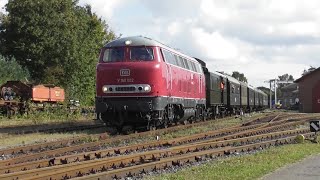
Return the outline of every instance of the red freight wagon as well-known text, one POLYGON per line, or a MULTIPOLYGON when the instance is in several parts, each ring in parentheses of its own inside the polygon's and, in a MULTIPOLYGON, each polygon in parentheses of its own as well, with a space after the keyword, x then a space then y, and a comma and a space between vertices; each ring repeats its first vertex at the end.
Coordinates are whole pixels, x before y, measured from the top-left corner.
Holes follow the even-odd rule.
POLYGON ((171 123, 184 122, 191 120, 204 118, 205 101, 205 78, 200 64, 195 59, 158 42, 149 38, 138 36, 140 37, 130 37, 118 39, 105 45, 101 52, 99 62, 97 66, 96 88, 96 111, 106 123, 121 129, 125 126, 137 126, 145 123, 149 129, 161 126, 166 126, 171 123))

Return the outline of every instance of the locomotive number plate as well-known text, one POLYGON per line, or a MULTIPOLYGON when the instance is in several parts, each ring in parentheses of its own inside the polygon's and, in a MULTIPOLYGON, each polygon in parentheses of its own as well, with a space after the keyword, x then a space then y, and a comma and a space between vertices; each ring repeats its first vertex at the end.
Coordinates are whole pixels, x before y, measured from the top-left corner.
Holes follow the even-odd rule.
POLYGON ((117 79, 118 83, 133 83, 134 81, 134 79, 132 78, 119 78, 121 79, 117 79))

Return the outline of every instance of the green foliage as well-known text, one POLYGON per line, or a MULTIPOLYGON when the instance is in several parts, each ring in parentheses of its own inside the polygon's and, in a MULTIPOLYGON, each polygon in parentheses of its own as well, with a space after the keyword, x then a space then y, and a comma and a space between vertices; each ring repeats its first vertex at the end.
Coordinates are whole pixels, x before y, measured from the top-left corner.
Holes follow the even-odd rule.
POLYGON ((280 76, 278 76, 280 81, 294 81, 294 80, 293 76, 286 73, 287 74, 284 74, 280 76))
POLYGON ((239 73, 238 71, 234 71, 232 74, 232 78, 233 77, 242 82, 248 83, 246 82, 248 82, 247 79, 243 73, 239 73))
POLYGON ((7 59, 0 55, 0 85, 1 85, 7 81, 10 80, 25 80, 30 78, 30 76, 28 70, 19 65, 15 59, 7 59))
POLYGON ((74 0, 9 0, 6 8, 8 15, 3 24, 4 31, 1 32, 0 39, 3 39, 3 43, 6 47, 1 49, 5 55, 13 55, 20 64, 29 69, 31 77, 38 83, 47 83, 59 85, 65 88, 70 99, 79 99, 82 104, 92 104, 95 96, 95 67, 98 59, 99 51, 103 44, 116 38, 114 33, 110 31, 105 22, 98 18, 96 14, 92 13, 90 6, 78 6, 78 1, 74 0))

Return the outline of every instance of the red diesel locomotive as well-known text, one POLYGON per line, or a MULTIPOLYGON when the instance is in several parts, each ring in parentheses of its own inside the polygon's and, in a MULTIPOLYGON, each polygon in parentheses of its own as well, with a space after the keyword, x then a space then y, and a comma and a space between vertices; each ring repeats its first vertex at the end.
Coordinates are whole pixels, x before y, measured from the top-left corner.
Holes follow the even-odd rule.
POLYGON ((107 44, 102 49, 97 67, 96 82, 96 111, 105 123, 120 130, 124 127, 132 127, 144 125, 149 129, 153 129, 157 127, 165 127, 170 124, 181 122, 185 123, 191 120, 198 119, 203 119, 205 116, 205 107, 206 101, 205 90, 205 77, 200 63, 195 59, 179 52, 169 47, 149 38, 138 36, 118 39, 107 44))

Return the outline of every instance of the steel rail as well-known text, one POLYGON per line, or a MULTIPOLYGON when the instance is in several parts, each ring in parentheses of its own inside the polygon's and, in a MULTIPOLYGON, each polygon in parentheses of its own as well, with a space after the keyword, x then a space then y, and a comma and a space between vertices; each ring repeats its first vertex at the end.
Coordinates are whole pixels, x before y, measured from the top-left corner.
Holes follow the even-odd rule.
MULTIPOLYGON (((35 168, 46 167, 54 165, 65 164, 72 162, 88 160, 102 157, 103 156, 109 156, 118 154, 122 154, 127 152, 134 151, 156 147, 162 146, 171 145, 178 143, 180 144, 192 141, 211 138, 217 137, 248 130, 256 128, 262 125, 253 125, 249 126, 240 128, 236 127, 228 129, 224 129, 212 131, 204 133, 187 136, 189 137, 186 141, 186 137, 182 138, 175 138, 175 140, 168 140, 154 141, 141 144, 127 146, 121 147, 117 147, 109 149, 89 152, 80 153, 72 155, 57 157, 49 159, 45 159, 37 161, 24 163, 23 162, 27 161, 31 161, 38 158, 48 156, 47 151, 41 153, 24 156, 19 157, 3 161, 7 166, 0 167, 0 174, 15 172, 23 170, 33 169, 35 168)), ((66 149, 63 149, 61 152, 65 152, 66 149)), ((53 157, 53 154, 49 155, 53 157)), ((60 153, 60 149, 59 152, 55 153, 60 153)))
MULTIPOLYGON (((11 165, 24 162, 31 161, 33 160, 42 158, 43 159, 47 159, 52 158, 61 154, 62 153, 70 152, 75 151, 80 151, 85 149, 90 148, 98 147, 105 144, 123 140, 124 138, 123 136, 119 136, 117 137, 96 142, 87 143, 68 147, 60 148, 52 150, 40 152, 35 154, 23 155, 13 158, 5 160, 0 161, 0 166, 11 165)), ((261 125, 255 125, 238 128, 240 127, 238 125, 233 127, 217 130, 211 132, 217 135, 218 134, 233 133, 234 131, 238 132, 242 130, 248 130, 246 129, 254 128, 259 126, 261 125)))
MULTIPOLYGON (((24 154, 29 153, 35 151, 41 151, 41 150, 50 148, 51 149, 55 148, 59 148, 72 145, 74 144, 78 144, 82 142, 87 138, 103 140, 106 138, 104 135, 98 134, 100 135, 85 135, 78 137, 70 138, 66 139, 47 142, 14 147, 2 149, 0 149, 0 155, 5 155, 24 154)), ((142 133, 133 134, 122 136, 115 136, 113 137, 111 136, 109 137, 118 140, 123 140, 133 138, 143 137, 147 135, 158 135, 162 133, 168 133, 186 128, 201 126, 213 123, 213 121, 206 121, 204 122, 200 122, 191 124, 175 126, 167 128, 168 129, 161 129, 154 131, 140 132, 142 133)), ((267 116, 262 118, 268 118, 276 116, 272 114, 268 114, 267 116)), ((220 119, 217 121, 221 121, 226 119, 220 119)), ((258 118, 254 118, 252 121, 256 120, 258 118)), ((238 127, 241 125, 237 125, 234 127, 238 127)), ((290 116, 290 114, 287 115, 290 116)))
POLYGON ((148 149, 159 146, 174 145, 188 143, 195 141, 203 140, 211 138, 217 138, 209 141, 214 141, 230 139, 234 138, 247 136, 262 133, 271 132, 272 130, 276 130, 292 126, 302 122, 294 122, 292 123, 284 124, 273 127, 269 127, 265 129, 260 129, 261 125, 253 125, 245 127, 238 128, 224 129, 198 134, 197 134, 182 138, 177 138, 173 140, 157 141, 150 142, 142 144, 120 147, 113 148, 105 150, 101 150, 89 152, 80 153, 72 155, 56 157, 55 158, 39 160, 39 161, 23 163, 23 162, 35 160, 47 156, 53 156, 57 154, 65 152, 66 150, 70 151, 70 149, 65 149, 65 148, 61 151, 54 150, 48 154, 48 151, 36 154, 10 159, 3 162, 8 164, 7 166, 0 168, 0 173, 7 173, 30 169, 62 164, 66 164, 71 162, 82 161, 108 156, 126 153, 126 152, 135 151, 147 148, 148 149), (257 130, 251 130, 257 128, 257 130), (233 133, 237 134, 229 135, 233 133))
MULTIPOLYGON (((132 166, 127 168, 118 169, 110 171, 105 172, 104 173, 105 169, 101 169, 102 172, 100 173, 95 172, 96 174, 84 176, 87 174, 78 174, 84 177, 76 178, 74 180, 105 180, 122 178, 129 177, 133 177, 141 174, 145 174, 147 172, 154 171, 167 168, 173 166, 180 166, 187 163, 195 162, 203 160, 205 158, 213 158, 217 156, 221 156, 232 153, 237 152, 246 152, 257 149, 266 148, 276 145, 280 144, 286 144, 290 143, 294 141, 295 137, 290 137, 258 143, 243 146, 233 147, 227 147, 219 149, 216 149, 187 154, 176 157, 163 158, 158 161, 145 164, 141 164, 136 166, 132 166)), ((309 133, 307 134, 303 134, 307 137, 311 137, 314 133, 309 133)), ((38 179, 44 179, 39 177, 38 179)))
POLYGON ((270 134, 256 136, 225 141, 207 143, 190 145, 184 146, 180 146, 162 150, 157 150, 145 152, 137 154, 130 155, 90 161, 85 162, 52 167, 17 173, 0 176, 1 179, 35 179, 33 180, 42 179, 62 179, 78 177, 79 175, 83 175, 92 173, 96 173, 102 171, 113 171, 113 169, 121 168, 125 168, 139 164, 151 163, 157 161, 168 158, 172 158, 183 154, 198 153, 202 154, 202 151, 206 152, 211 151, 220 151, 222 148, 224 152, 226 152, 225 147, 227 147, 229 152, 234 152, 248 148, 252 147, 252 141, 255 145, 257 140, 262 141, 257 144, 263 144, 264 141, 269 142, 276 142, 282 139, 286 139, 290 138, 292 140, 294 139, 296 134, 304 133, 308 136, 312 136, 308 129, 301 130, 287 131, 270 134), (241 146, 237 146, 237 144, 242 144, 241 146), (244 142, 247 145, 243 145, 244 142), (283 136, 288 136, 284 138, 283 136), (276 140, 269 140, 274 139, 276 140))

